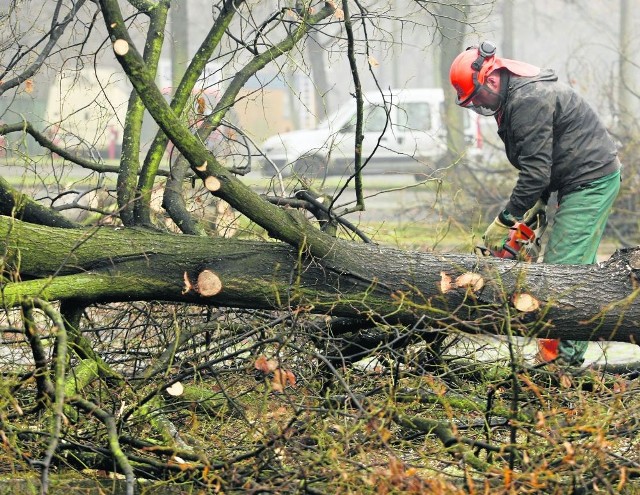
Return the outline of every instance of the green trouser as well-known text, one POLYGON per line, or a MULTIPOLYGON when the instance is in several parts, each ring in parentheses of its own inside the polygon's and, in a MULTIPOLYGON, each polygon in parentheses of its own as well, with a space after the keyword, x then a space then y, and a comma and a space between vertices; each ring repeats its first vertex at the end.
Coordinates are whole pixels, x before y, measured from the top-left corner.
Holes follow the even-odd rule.
MULTIPOLYGON (((611 210, 620 188, 620 170, 590 183, 587 187, 569 193, 562 197, 559 203, 550 237, 548 241, 544 255, 544 262, 555 264, 592 264, 596 262, 597 251, 611 210)), ((581 364, 588 345, 588 341, 561 340, 559 344, 559 355, 569 363, 574 364, 581 364)))

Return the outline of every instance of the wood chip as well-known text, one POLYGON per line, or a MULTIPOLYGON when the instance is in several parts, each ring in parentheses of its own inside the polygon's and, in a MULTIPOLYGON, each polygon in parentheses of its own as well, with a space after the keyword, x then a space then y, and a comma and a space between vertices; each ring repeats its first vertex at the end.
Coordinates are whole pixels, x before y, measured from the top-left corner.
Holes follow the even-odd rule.
POLYGON ((174 396, 179 396, 183 394, 184 392, 184 386, 179 382, 177 382, 170 386, 170 387, 166 388, 166 391, 169 395, 174 396))

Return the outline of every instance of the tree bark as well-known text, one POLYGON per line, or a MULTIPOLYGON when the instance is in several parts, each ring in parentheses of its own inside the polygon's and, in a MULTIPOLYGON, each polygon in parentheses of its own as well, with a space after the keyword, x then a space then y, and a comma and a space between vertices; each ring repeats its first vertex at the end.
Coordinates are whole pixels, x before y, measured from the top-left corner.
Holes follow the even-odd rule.
POLYGON ((450 64, 464 48, 464 35, 466 28, 466 19, 469 8, 456 2, 449 1, 438 4, 436 8, 441 29, 441 49, 438 60, 439 74, 439 82, 445 93, 444 119, 447 131, 447 144, 448 156, 444 159, 451 163, 455 162, 465 150, 465 133, 464 116, 455 102, 455 93, 451 85, 449 78, 450 64))
POLYGON ((3 304, 7 307, 19 304, 25 297, 40 297, 51 301, 72 299, 87 303, 108 301, 161 300, 240 308, 295 310, 337 316, 412 324, 422 319, 434 328, 467 332, 511 333, 585 340, 640 342, 640 311, 638 279, 640 275, 640 247, 618 252, 604 264, 587 266, 532 264, 469 255, 410 252, 369 244, 359 244, 335 239, 331 259, 314 258, 281 243, 177 235, 123 228, 63 229, 24 223, 7 217, 0 217, 0 242, 4 255, 5 280, 16 280, 2 285, 3 304))

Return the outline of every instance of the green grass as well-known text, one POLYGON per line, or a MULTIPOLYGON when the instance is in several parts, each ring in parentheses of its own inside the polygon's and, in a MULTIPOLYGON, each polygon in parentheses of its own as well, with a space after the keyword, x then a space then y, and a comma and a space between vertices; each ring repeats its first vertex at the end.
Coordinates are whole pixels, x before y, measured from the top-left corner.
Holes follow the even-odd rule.
MULTIPOLYGON (((412 250, 464 253, 472 253, 475 246, 481 244, 482 230, 484 226, 475 221, 470 224, 462 224, 452 219, 433 223, 411 221, 401 218, 393 218, 375 222, 367 221, 359 223, 358 227, 374 242, 403 249, 412 250)), ((3 168, 3 177, 12 186, 19 189, 46 186, 61 183, 67 188, 89 187, 97 185, 98 174, 59 158, 48 156, 37 156, 33 157, 5 157, 0 160, 0 164, 3 168)), ((377 194, 381 196, 385 190, 420 188, 420 190, 438 191, 444 198, 452 195, 447 182, 441 183, 435 181, 420 183, 411 175, 367 175, 363 177, 366 194, 377 194)), ((258 169, 239 179, 260 194, 280 193, 280 186, 274 178, 263 176, 258 169)), ((340 190, 346 182, 344 177, 330 176, 322 184, 322 190, 332 194, 340 190)), ((607 259, 619 246, 619 242, 612 239, 604 239, 599 250, 599 260, 607 259)), ((115 173, 106 173, 103 179, 102 187, 115 188, 117 178, 115 173)), ((283 183, 286 192, 290 193, 301 184, 295 178, 284 178, 283 183)), ((346 190, 348 195, 353 196, 355 184, 352 179, 346 190)), ((119 160, 105 160, 104 164, 111 167, 118 166, 119 160)), ((239 227, 243 230, 249 228, 250 222, 246 221, 239 227)), ((318 187, 321 184, 317 181, 311 184, 318 187)), ((369 197, 364 203, 372 201, 369 197)), ((424 208, 433 207, 426 204, 424 208)), ((352 221, 354 217, 346 217, 352 221)))
POLYGON ((403 249, 427 251, 471 253, 475 244, 479 242, 479 238, 474 236, 470 228, 451 222, 442 222, 435 224, 430 224, 411 222, 403 222, 386 221, 378 223, 374 223, 358 226, 369 235, 374 242, 403 249))

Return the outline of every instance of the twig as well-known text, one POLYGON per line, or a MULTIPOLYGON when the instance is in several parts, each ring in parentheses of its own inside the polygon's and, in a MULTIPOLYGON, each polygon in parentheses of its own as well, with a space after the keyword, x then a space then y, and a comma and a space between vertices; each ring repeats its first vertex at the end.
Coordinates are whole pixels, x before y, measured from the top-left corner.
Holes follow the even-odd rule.
POLYGON ((134 490, 135 476, 131 465, 125 454, 121 449, 115 420, 113 416, 97 406, 97 405, 83 398, 76 395, 68 399, 70 403, 82 409, 86 412, 93 415, 104 424, 107 429, 108 441, 110 449, 118 465, 125 474, 126 482, 126 495, 134 495, 134 490))
MULTIPOLYGON (((67 335, 63 320, 58 311, 55 310, 53 306, 46 301, 34 298, 23 302, 23 308, 33 307, 42 310, 48 318, 50 318, 54 325, 51 332, 55 333, 56 341, 56 353, 54 365, 55 374, 54 383, 54 398, 52 428, 51 439, 48 446, 43 460, 39 463, 42 468, 41 477, 41 493, 45 495, 48 491, 48 474, 52 459, 60 440, 62 425, 64 401, 65 383, 65 372, 67 356, 67 335)), ((30 317, 30 311, 28 313, 30 317)))

